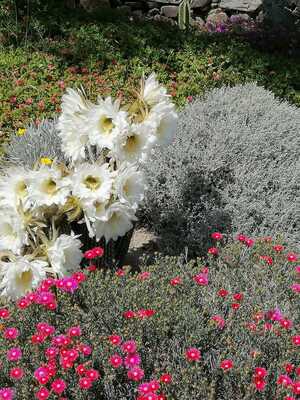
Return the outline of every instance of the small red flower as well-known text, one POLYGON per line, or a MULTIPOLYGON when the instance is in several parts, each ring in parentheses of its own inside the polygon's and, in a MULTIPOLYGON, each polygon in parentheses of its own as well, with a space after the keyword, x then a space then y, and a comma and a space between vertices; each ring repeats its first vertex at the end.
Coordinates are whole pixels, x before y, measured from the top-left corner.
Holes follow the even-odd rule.
POLYGON ((188 361, 199 361, 201 357, 201 355, 200 351, 196 348, 190 348, 188 349, 187 349, 185 354, 188 361))
POLYGON ((91 388, 92 384, 92 380, 90 378, 84 377, 79 380, 79 384, 80 388, 84 390, 89 390, 87 389, 91 388))
POLYGON ((19 368, 20 367, 15 367, 10 370, 10 377, 13 379, 17 380, 21 379, 24 375, 24 373, 23 369, 19 368))
POLYGON ((54 393, 58 394, 62 394, 65 389, 66 389, 67 385, 63 379, 57 379, 53 381, 51 385, 51 389, 52 389, 54 393))
POLYGON ((131 319, 135 317, 136 315, 137 314, 133 311, 129 310, 123 313, 123 317, 127 319, 131 319))
POLYGON ((281 245, 274 245, 273 248, 276 252, 282 252, 284 249, 285 248, 281 245))
POLYGON ((292 341, 294 345, 299 346, 300 346, 300 335, 296 335, 292 337, 292 341))
POLYGON ((238 310, 239 309, 241 305, 238 303, 233 303, 232 302, 231 307, 233 310, 238 310))
POLYGON ((120 336, 116 335, 112 335, 108 337, 108 339, 110 342, 112 344, 117 346, 121 344, 122 340, 122 338, 120 336))
POLYGON ((292 390, 294 394, 299 395, 300 395, 300 381, 295 381, 292 386, 292 390))
POLYGON ((243 293, 235 293, 237 294, 233 294, 233 299, 237 301, 242 301, 244 297, 243 293))
POLYGON ((297 254, 293 253, 289 253, 287 256, 287 260, 290 262, 297 262, 298 258, 297 254))
POLYGON ((255 367, 255 376, 260 377, 258 378, 263 378, 267 376, 267 370, 265 368, 261 367, 257 367, 256 369, 255 367))
POLYGON ((220 368, 221 368, 225 371, 229 370, 229 369, 233 368, 233 364, 232 360, 228 359, 224 360, 220 363, 220 368))
POLYGON ((285 371, 290 374, 294 370, 295 366, 294 365, 290 363, 286 363, 284 366, 285 371))
POLYGON ((50 394, 49 390, 44 387, 43 387, 35 393, 35 397, 39 400, 44 400, 49 398, 50 394))
POLYGON ((216 240, 220 240, 224 237, 223 236, 220 232, 215 232, 211 234, 211 237, 216 240))
POLYGON ((228 291, 222 288, 222 290, 221 288, 218 292, 218 296, 222 297, 226 297, 229 293, 228 291))
POLYGON ((219 254, 219 252, 218 248, 214 247, 212 247, 208 249, 208 254, 215 255, 215 256, 219 254))
POLYGON ((172 376, 169 374, 163 374, 162 376, 161 374, 160 381, 161 382, 167 384, 171 383, 172 381, 172 376))
POLYGON ((170 283, 172 286, 176 286, 182 284, 182 278, 180 277, 174 277, 176 278, 172 278, 170 281, 170 283))

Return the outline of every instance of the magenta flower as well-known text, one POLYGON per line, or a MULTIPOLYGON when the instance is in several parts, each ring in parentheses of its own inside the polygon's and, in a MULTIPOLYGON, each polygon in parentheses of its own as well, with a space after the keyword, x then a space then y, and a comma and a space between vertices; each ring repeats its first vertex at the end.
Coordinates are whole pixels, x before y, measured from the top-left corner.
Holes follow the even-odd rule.
POLYGON ((138 365, 141 363, 141 359, 139 355, 140 354, 134 353, 136 354, 129 354, 125 357, 124 362, 125 367, 128 368, 128 369, 138 365))
POLYGON ((7 353, 7 359, 10 361, 19 361, 22 357, 22 350, 18 347, 14 347, 16 348, 11 348, 7 353))
POLYGON ((127 372, 127 376, 129 380, 136 381, 136 382, 141 380, 144 376, 144 372, 140 367, 136 366, 137 367, 134 367, 127 372))
POLYGON ((13 340, 17 338, 20 334, 19 330, 16 328, 13 327, 5 329, 4 334, 4 338, 9 340, 13 340))
POLYGON ((136 344, 134 340, 130 340, 125 342, 124 342, 121 347, 121 348, 124 353, 129 353, 127 354, 135 353, 137 348, 136 344))

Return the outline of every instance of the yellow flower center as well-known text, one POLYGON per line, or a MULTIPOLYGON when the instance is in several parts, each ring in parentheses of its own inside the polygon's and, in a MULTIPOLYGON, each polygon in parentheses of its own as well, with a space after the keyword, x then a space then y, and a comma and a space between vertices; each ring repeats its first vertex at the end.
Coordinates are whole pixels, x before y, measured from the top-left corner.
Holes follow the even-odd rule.
POLYGON ((106 116, 103 116, 100 118, 99 125, 102 132, 103 130, 105 134, 109 134, 115 126, 112 120, 113 119, 106 116))
POLYGON ((56 183, 53 179, 49 178, 50 179, 46 180, 43 186, 44 191, 48 194, 50 195, 54 195, 57 191, 58 190, 57 187, 56 183))
POLYGON ((33 277, 33 275, 31 271, 25 271, 20 274, 20 275, 16 277, 16 285, 19 286, 23 287, 26 290, 30 290, 31 288, 32 281, 33 277))
POLYGON ((25 128, 19 128, 17 132, 18 137, 19 136, 23 136, 25 134, 26 130, 25 128))
POLYGON ((95 177, 90 175, 86 177, 84 181, 85 186, 91 190, 94 191, 98 189, 100 187, 101 183, 100 179, 97 177, 95 177))
POLYGON ((45 157, 41 157, 40 159, 40 163, 46 165, 51 165, 53 161, 49 158, 45 157))
POLYGON ((27 194, 27 187, 24 181, 21 181, 17 183, 16 188, 16 193, 20 198, 24 198, 27 194))
POLYGON ((126 143, 124 147, 124 150, 128 153, 134 153, 136 150, 139 144, 139 139, 137 135, 132 135, 127 138, 126 143))

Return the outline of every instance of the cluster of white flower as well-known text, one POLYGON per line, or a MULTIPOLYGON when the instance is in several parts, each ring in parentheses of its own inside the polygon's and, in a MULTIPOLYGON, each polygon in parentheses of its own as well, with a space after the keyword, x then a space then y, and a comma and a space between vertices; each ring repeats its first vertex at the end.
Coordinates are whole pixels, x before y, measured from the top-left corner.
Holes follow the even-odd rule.
POLYGON ((62 149, 69 163, 63 164, 45 158, 32 170, 27 170, 21 166, 8 168, 0 178, 0 271, 2 295, 12 298, 18 298, 36 287, 47 274, 51 273, 60 277, 70 273, 79 267, 82 257, 80 240, 70 231, 63 231, 67 221, 86 225, 90 237, 99 240, 104 237, 107 242, 124 235, 131 229, 136 218, 135 213, 144 196, 145 184, 143 175, 139 168, 140 163, 145 162, 157 146, 170 143, 177 121, 177 115, 165 89, 159 85, 153 73, 148 79, 142 80, 141 89, 135 101, 129 106, 122 108, 118 100, 98 98, 97 104, 89 102, 82 91, 68 89, 62 100, 62 112, 58 120, 58 131, 62 141, 62 149))

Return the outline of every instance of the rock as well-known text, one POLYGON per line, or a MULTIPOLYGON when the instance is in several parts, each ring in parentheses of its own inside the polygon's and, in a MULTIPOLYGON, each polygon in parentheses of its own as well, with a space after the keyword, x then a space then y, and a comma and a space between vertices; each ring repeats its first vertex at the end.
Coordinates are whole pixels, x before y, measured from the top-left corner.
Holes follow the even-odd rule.
POLYGON ((207 18, 207 22, 209 22, 215 24, 225 24, 227 23, 229 18, 228 18, 227 14, 219 9, 214 9, 216 10, 211 10, 207 18))
POLYGON ((157 8, 153 8, 150 10, 149 11, 147 15, 150 17, 154 17, 156 15, 160 14, 160 10, 157 8))
POLYGON ((197 16, 196 18, 191 20, 191 25, 196 29, 201 30, 203 29, 205 25, 205 21, 200 17, 197 16))
POLYGON ((86 11, 91 12, 92 12, 98 8, 105 7, 110 7, 110 3, 109 0, 80 0, 80 4, 86 11))
POLYGON ((203 8, 210 4, 211 2, 211 0, 191 0, 191 8, 203 8))
POLYGON ((169 18, 176 18, 178 14, 178 6, 174 5, 168 5, 166 6, 162 6, 161 9, 161 14, 169 18))
POLYGON ((162 15, 155 15, 153 19, 154 21, 159 22, 170 23, 172 25, 176 25, 176 22, 172 19, 162 15))
POLYGON ((232 16, 231 14, 230 21, 232 23, 237 23, 239 24, 245 22, 249 22, 253 19, 247 14, 233 14, 232 16))
POLYGON ((254 12, 258 11, 261 7, 263 3, 263 0, 221 0, 219 6, 221 8, 226 10, 248 12, 254 12))

